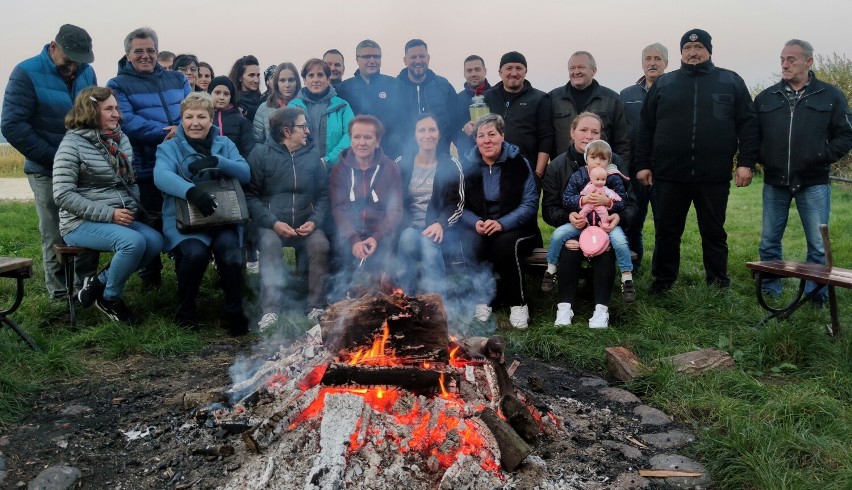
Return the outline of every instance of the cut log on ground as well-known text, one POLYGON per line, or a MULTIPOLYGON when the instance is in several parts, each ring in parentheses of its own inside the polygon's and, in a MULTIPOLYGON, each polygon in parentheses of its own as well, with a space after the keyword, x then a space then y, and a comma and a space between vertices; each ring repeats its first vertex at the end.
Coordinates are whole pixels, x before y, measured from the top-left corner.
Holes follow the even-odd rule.
POLYGON ((671 362, 679 373, 688 374, 699 374, 711 369, 730 369, 734 367, 735 363, 734 359, 726 352, 707 348, 689 352, 662 359, 660 361, 667 361, 671 362))
POLYGON ((605 350, 608 363, 609 369, 613 376, 622 381, 627 382, 631 381, 640 376, 646 374, 648 370, 634 353, 625 347, 607 347, 605 350))
POLYGON ((703 475, 703 473, 691 471, 660 469, 639 469, 639 475, 643 477, 672 478, 670 477, 699 477, 703 475))
POLYGON ((323 342, 330 352, 370 347, 376 338, 381 336, 386 322, 389 329, 388 348, 393 350, 402 363, 448 362, 448 321, 440 294, 430 294, 413 297, 397 294, 388 295, 379 293, 354 299, 341 301, 330 306, 320 321, 323 342))

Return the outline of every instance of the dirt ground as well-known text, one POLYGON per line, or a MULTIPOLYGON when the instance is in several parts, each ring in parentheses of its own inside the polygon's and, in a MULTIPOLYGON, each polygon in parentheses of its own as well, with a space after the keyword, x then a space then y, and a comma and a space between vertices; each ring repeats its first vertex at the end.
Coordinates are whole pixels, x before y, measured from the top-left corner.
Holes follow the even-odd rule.
POLYGON ((0 200, 34 200, 33 194, 28 182, 27 178, 0 178, 0 200))

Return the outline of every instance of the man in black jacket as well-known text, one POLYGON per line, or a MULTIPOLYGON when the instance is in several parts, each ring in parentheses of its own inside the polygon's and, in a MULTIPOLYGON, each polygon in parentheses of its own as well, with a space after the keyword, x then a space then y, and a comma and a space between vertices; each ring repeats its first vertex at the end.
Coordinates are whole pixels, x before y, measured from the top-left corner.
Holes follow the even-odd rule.
POLYGON ((654 278, 650 294, 660 294, 670 289, 678 276, 680 257, 680 243, 690 205, 695 204, 699 230, 702 238, 702 251, 707 283, 727 288, 730 283, 727 271, 728 245, 724 227, 733 159, 739 148, 735 183, 739 187, 750 185, 759 147, 757 121, 753 102, 743 79, 732 71, 715 67, 711 60, 712 47, 711 37, 705 30, 693 29, 683 35, 680 42, 682 58, 681 68, 659 78, 648 93, 641 114, 641 121, 636 144, 636 159, 637 179, 644 185, 655 185, 659 207, 652 270, 654 278))
POLYGON ((491 112, 502 116, 505 122, 505 140, 519 147, 522 155, 526 157, 538 177, 542 177, 547 165, 553 145, 553 133, 550 102, 547 94, 532 87, 529 81, 525 79, 527 72, 527 63, 525 58, 520 52, 512 51, 501 56, 499 73, 502 81, 484 93, 485 101, 491 112))
MULTIPOLYGON (((811 69, 813 62, 813 46, 805 41, 794 39, 786 43, 781 53, 782 80, 759 94, 755 99, 761 140, 759 162, 763 164, 765 177, 763 191, 763 224, 759 251, 761 260, 782 260, 782 238, 787 224, 791 201, 795 199, 807 243, 807 263, 825 264, 824 246, 818 225, 828 223, 830 204, 829 172, 831 164, 841 158, 852 149, 852 115, 844 94, 833 85, 818 80, 811 69)), ((773 295, 781 295, 781 280, 764 280, 762 287, 764 292, 773 295)), ((827 288, 823 288, 812 300, 815 305, 823 305, 827 300, 827 288)), ((817 286, 809 282, 806 286, 806 292, 812 292, 817 286)))
POLYGON ((487 71, 483 58, 473 53, 464 60, 463 71, 465 82, 463 88, 457 95, 457 108, 459 112, 458 124, 469 121, 462 126, 456 134, 453 142, 457 148, 459 161, 466 164, 466 155, 475 145, 472 133, 472 129, 475 121, 471 121, 470 108, 473 96, 482 96, 491 86, 486 77, 487 71))

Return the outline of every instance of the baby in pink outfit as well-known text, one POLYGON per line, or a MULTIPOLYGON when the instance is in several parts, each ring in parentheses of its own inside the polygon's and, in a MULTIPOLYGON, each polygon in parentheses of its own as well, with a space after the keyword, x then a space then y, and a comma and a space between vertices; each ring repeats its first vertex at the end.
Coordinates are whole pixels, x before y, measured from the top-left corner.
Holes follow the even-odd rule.
MULTIPOLYGON (((594 167, 589 170, 589 183, 584 187, 580 193, 581 196, 587 196, 591 194, 604 194, 614 202, 621 201, 621 197, 614 191, 606 186, 606 182, 608 175, 607 170, 603 167, 594 167)), ((595 212, 599 218, 600 222, 599 225, 609 225, 609 209, 605 206, 600 205, 596 206, 590 203, 586 203, 580 208, 579 215, 584 218, 588 216, 591 212, 595 212)))

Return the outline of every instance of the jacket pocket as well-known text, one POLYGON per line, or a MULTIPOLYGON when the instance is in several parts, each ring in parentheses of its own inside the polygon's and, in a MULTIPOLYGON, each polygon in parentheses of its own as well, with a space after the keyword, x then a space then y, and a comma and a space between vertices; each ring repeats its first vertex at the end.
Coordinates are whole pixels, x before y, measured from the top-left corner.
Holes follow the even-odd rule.
POLYGON ((734 96, 730 94, 712 94, 713 104, 713 113, 715 118, 721 120, 726 120, 733 119, 735 115, 734 96))

